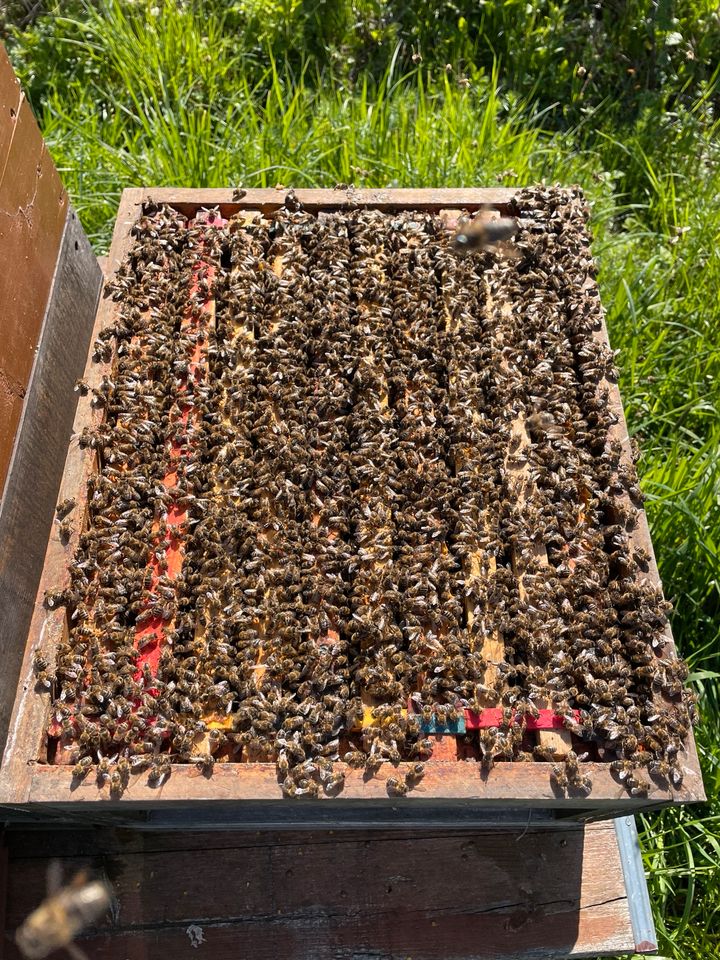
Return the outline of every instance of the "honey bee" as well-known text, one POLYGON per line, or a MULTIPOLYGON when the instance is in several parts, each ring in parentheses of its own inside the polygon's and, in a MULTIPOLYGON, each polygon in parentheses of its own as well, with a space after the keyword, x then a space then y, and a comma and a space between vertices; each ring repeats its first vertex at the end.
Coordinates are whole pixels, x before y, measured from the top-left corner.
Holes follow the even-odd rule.
POLYGON ((56 509, 56 513, 59 519, 61 519, 75 508, 76 504, 76 499, 71 497, 64 500, 57 504, 56 509))
POLYGON ((46 590, 44 596, 44 601, 47 608, 51 610, 67 604, 68 600, 68 595, 67 591, 59 590, 46 590))
POLYGON ((410 789, 418 784, 425 777, 425 765, 422 763, 415 763, 405 777, 405 782, 409 790, 410 789))
POLYGON ((543 437, 556 438, 563 436, 563 432, 562 428, 556 421, 552 414, 547 411, 540 411, 530 415, 526 420, 526 427, 531 438, 535 440, 542 439, 543 437))
POLYGON ((564 767, 559 764, 553 764, 551 768, 551 780, 560 790, 565 791, 569 788, 570 782, 568 775, 564 767))
POLYGON ((87 927, 102 918, 111 905, 110 891, 105 883, 99 880, 90 880, 86 872, 80 872, 66 886, 62 885, 60 861, 52 861, 48 869, 48 897, 26 919, 16 932, 15 939, 20 950, 27 960, 40 960, 56 950, 64 948, 74 960, 87 960, 86 955, 73 941, 87 927))
POLYGON ((389 796, 394 797, 398 797, 405 796, 408 792, 408 786, 406 782, 396 777, 389 777, 386 782, 386 789, 389 796))
POLYGON ((331 796, 338 794, 343 788, 345 780, 345 775, 341 772, 336 772, 325 778, 323 782, 323 787, 326 793, 331 796))
POLYGON ((365 753, 359 750, 347 751, 343 758, 345 763, 352 768, 359 768, 363 767, 367 758, 366 757, 365 753))
POLYGON ((461 225, 453 237, 452 242, 453 249, 459 252, 484 252, 495 249, 503 249, 501 245, 513 238, 518 230, 518 224, 514 218, 500 217, 497 211, 489 208, 482 208, 471 221, 461 225))
POLYGON ((38 674, 48 670, 49 664, 43 654, 38 650, 34 652, 32 665, 35 672, 38 674))
POLYGON ((69 520, 63 520, 59 522, 58 529, 58 537, 64 545, 69 540, 72 530, 72 525, 69 520))
POLYGON ((167 757, 163 757, 162 759, 158 759, 153 762, 148 773, 148 783, 153 786, 160 786, 165 782, 172 772, 171 760, 167 757))
POLYGON ((92 756, 83 756, 73 768, 72 773, 73 779, 80 780, 86 776, 93 764, 92 756))

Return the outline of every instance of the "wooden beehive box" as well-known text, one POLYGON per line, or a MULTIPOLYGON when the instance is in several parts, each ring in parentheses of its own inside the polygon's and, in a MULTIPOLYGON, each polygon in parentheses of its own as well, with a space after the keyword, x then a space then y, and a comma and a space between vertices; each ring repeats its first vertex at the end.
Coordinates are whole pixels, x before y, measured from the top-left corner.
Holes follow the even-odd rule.
POLYGON ((71 387, 84 368, 102 277, 94 255, 52 161, 34 117, 3 48, 0 43, 0 366, 0 654, 3 666, 0 675, 0 744, 4 745, 21 664, 24 644, 41 570, 77 398, 71 387))
MULTIPOLYGON (((44 569, 29 633, 0 781, 0 801, 32 814, 62 810, 98 819, 145 816, 157 822, 218 820, 254 823, 470 823, 510 817, 564 818, 609 816, 666 804, 702 800, 703 788, 691 733, 679 760, 683 781, 675 785, 668 779, 653 777, 648 791, 633 796, 607 760, 593 759, 582 765, 592 784, 589 791, 563 788, 551 779, 551 762, 496 762, 490 770, 470 751, 459 750, 455 736, 435 735, 437 749, 426 766, 423 782, 405 798, 388 797, 387 778, 403 774, 410 764, 384 764, 374 777, 349 769, 340 795, 296 802, 283 798, 274 763, 215 763, 211 773, 189 764, 173 764, 171 776, 159 785, 150 783, 144 775, 133 776, 121 795, 111 795, 107 783, 73 777, 70 752, 48 743, 50 696, 35 680, 33 657, 39 652, 49 661, 68 630, 66 608, 48 609, 45 594, 68 586, 67 561, 78 541, 80 521, 86 516, 87 481, 96 468, 95 453, 77 443, 84 429, 97 424, 101 416, 89 395, 80 400, 58 500, 76 500, 69 542, 62 541, 56 524, 48 543, 44 569)), ((440 214, 451 223, 461 210, 471 214, 489 204, 501 214, 517 214, 516 193, 508 189, 349 190, 297 190, 296 198, 308 212, 321 214, 364 207, 389 213, 406 210, 440 214)), ((132 228, 146 204, 167 204, 189 219, 212 207, 224 219, 270 215, 284 205, 286 190, 249 190, 239 200, 226 190, 132 189, 123 193, 105 276, 112 277, 132 247, 132 228)), ((560 757, 581 743, 546 709, 535 734, 531 718, 526 735, 555 749, 560 757)), ((630 444, 616 382, 606 378, 604 385, 616 421, 608 438, 621 443, 623 463, 631 469, 630 444)), ((646 577, 660 586, 644 511, 637 507, 634 527, 629 535, 633 549, 649 554, 646 577)), ((94 336, 116 320, 119 302, 107 298, 100 301, 94 336)), ((526 426, 518 423, 512 454, 522 483, 530 482, 516 456, 530 441, 526 426)), ((88 358, 85 380, 96 388, 113 364, 88 358)), ((485 729, 502 720, 490 707, 476 725, 485 729)), ((669 627, 659 657, 676 657, 669 627)), ((598 292, 590 269, 584 285, 594 296, 598 292)), ((495 636, 484 651, 491 662, 498 654, 490 646, 501 642, 495 636)), ((607 332, 603 323, 593 335, 607 344, 607 332)))

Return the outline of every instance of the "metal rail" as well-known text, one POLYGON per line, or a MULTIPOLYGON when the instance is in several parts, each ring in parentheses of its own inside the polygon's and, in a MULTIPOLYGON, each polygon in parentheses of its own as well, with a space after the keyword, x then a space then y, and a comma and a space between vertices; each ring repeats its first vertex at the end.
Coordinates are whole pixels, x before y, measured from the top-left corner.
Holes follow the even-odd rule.
POLYGON ((618 844, 636 952, 641 953, 655 953, 657 949, 657 939, 643 866, 638 834, 634 816, 626 816, 613 820, 618 844))

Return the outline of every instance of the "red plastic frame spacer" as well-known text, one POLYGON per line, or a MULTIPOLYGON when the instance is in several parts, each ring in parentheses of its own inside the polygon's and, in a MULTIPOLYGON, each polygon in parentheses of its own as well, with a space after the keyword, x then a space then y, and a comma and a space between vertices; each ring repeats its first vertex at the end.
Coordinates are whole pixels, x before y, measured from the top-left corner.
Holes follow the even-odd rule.
MULTIPOLYGON (((479 713, 469 710, 465 711, 466 730, 498 727, 503 724, 503 710, 496 708, 486 708, 479 713)), ((524 716, 526 730, 538 730, 564 729, 566 727, 564 718, 550 709, 538 710, 538 717, 536 718, 528 714, 524 716)), ((574 709, 573 714, 575 721, 579 721, 580 712, 574 709)), ((515 714, 512 718, 513 723, 521 723, 519 715, 515 714)))

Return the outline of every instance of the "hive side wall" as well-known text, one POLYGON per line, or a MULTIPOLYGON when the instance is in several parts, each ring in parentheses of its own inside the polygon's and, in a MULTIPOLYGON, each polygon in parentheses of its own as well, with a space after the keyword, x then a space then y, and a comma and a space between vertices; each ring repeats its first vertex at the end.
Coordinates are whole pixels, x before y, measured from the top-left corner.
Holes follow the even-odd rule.
POLYGON ((25 99, 4 49, 0 47, 0 264, 0 307, 2 311, 0 359, 0 489, 5 482, 41 330, 50 294, 68 211, 68 199, 28 103, 25 99))
POLYGON ((83 371, 101 278, 93 252, 71 207, 31 111, 5 53, 0 46, 0 308, 0 534, 0 654, 3 666, 0 675, 0 750, 4 746, 24 648, 77 399, 72 384, 83 371))
MULTIPOLYGON (((35 652, 41 650, 51 659, 66 627, 65 608, 48 610, 43 601, 45 590, 66 589, 69 583, 67 560, 76 551, 79 529, 77 523, 68 542, 62 543, 57 526, 50 523, 44 537, 37 539, 42 570, 30 614, 29 630, 23 633, 24 650, 21 642, 18 657, 23 660, 11 694, 14 699, 0 777, 0 799, 18 799, 27 793, 30 775, 29 763, 37 760, 43 747, 49 707, 49 694, 35 687, 32 659, 35 652)), ((50 506, 51 513, 57 500, 74 499, 77 504, 69 516, 84 515, 86 510, 87 478, 94 469, 94 456, 90 450, 80 448, 78 439, 84 427, 89 426, 101 413, 91 407, 91 395, 80 397, 72 390, 72 381, 62 389, 74 398, 69 413, 70 424, 56 460, 59 482, 50 506)), ((101 299, 97 306, 97 293, 83 325, 83 343, 76 378, 82 375, 94 384, 104 371, 103 365, 92 363, 90 341, 114 316, 115 304, 110 299, 101 299)), ((108 275, 112 274, 125 256, 130 242, 129 230, 138 212, 131 199, 137 191, 125 191, 117 218, 113 243, 108 260, 108 275)), ((98 293, 102 275, 93 257, 98 279, 98 293)), ((20 543, 30 542, 26 534, 20 543)), ((74 252, 75 239, 70 244, 74 252)))

